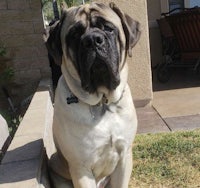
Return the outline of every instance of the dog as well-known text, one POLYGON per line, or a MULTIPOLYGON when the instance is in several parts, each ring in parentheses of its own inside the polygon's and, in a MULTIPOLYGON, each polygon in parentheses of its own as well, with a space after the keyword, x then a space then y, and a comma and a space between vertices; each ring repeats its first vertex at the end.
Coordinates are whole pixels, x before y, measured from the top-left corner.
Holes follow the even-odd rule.
POLYGON ((62 18, 52 26, 46 34, 46 45, 49 52, 57 64, 61 65, 62 75, 58 83, 55 96, 53 126, 53 135, 55 144, 57 151, 51 158, 49 164, 53 175, 52 176, 54 187, 59 188, 63 187, 80 188, 128 188, 128 185, 132 170, 132 145, 137 129, 137 117, 130 90, 127 83, 128 71, 128 66, 126 62, 127 56, 132 56, 132 49, 140 38, 140 24, 122 11, 113 3, 108 4, 94 3, 69 8, 62 10, 62 18))

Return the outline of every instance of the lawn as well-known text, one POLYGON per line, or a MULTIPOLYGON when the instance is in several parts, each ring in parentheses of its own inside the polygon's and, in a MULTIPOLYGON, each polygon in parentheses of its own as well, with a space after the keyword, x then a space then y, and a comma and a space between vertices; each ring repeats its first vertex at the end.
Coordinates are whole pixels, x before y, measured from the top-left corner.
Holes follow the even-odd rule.
POLYGON ((133 151, 133 170, 129 188, 169 188, 200 188, 200 130, 194 130, 196 131, 181 132, 167 133, 157 134, 137 135, 134 142, 133 151))

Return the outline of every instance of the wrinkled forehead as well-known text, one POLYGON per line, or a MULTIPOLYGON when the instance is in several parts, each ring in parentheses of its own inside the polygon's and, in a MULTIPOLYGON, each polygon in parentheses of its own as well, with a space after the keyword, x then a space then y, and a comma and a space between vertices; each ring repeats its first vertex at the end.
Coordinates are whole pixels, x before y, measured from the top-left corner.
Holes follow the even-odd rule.
POLYGON ((65 14, 65 19, 63 24, 65 32, 70 29, 70 26, 72 26, 76 23, 80 21, 83 25, 88 26, 90 22, 94 21, 99 17, 100 17, 109 22, 110 22, 118 28, 122 28, 121 22, 120 19, 114 11, 109 7, 103 4, 97 3, 90 3, 92 4, 88 4, 82 5, 78 7, 72 7, 68 9, 67 10, 65 14))
MULTIPOLYGON (((114 24, 119 24, 120 24, 120 20, 119 18, 113 10, 109 7, 103 4, 97 3, 91 3, 93 4, 88 4, 84 5, 79 8, 79 11, 75 18, 76 19, 78 20, 83 19, 83 20, 88 21, 96 18, 97 17, 101 17, 105 19, 106 21, 111 22, 114 24)), ((116 25, 118 26, 120 25, 116 25)))

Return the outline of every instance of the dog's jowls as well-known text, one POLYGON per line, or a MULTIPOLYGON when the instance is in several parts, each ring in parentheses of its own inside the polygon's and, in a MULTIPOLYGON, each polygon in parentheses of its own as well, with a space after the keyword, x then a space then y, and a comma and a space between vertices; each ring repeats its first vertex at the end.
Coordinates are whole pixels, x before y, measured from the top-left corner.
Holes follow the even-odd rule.
POLYGON ((139 24, 126 14, 121 11, 116 5, 112 3, 108 6, 100 3, 93 3, 70 8, 62 11, 62 18, 52 26, 46 36, 46 47, 56 63, 61 65, 62 75, 60 79, 56 90, 54 110, 53 131, 54 140, 57 151, 50 159, 51 176, 54 187, 59 188, 104 188, 128 188, 128 184, 132 169, 132 145, 137 127, 137 119, 129 87, 127 83, 127 74, 128 70, 126 62, 127 55, 131 56, 131 51, 138 40, 140 35, 139 24))

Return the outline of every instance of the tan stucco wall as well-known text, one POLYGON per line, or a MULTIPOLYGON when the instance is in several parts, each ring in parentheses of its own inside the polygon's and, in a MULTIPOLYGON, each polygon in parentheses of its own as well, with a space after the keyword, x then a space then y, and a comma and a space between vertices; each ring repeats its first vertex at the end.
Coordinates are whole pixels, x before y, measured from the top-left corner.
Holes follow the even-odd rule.
MULTIPOLYGON (((131 90, 135 103, 136 106, 144 106, 150 102, 152 98, 152 89, 151 68, 150 58, 149 39, 148 23, 147 14, 147 7, 146 0, 116 0, 118 1, 114 1, 121 9, 122 10, 131 16, 131 17, 140 22, 142 31, 141 37, 139 41, 133 50, 133 56, 132 58, 128 58, 129 68, 129 83, 131 90)), ((107 3, 111 1, 112 0, 99 0, 97 1, 107 3)))

